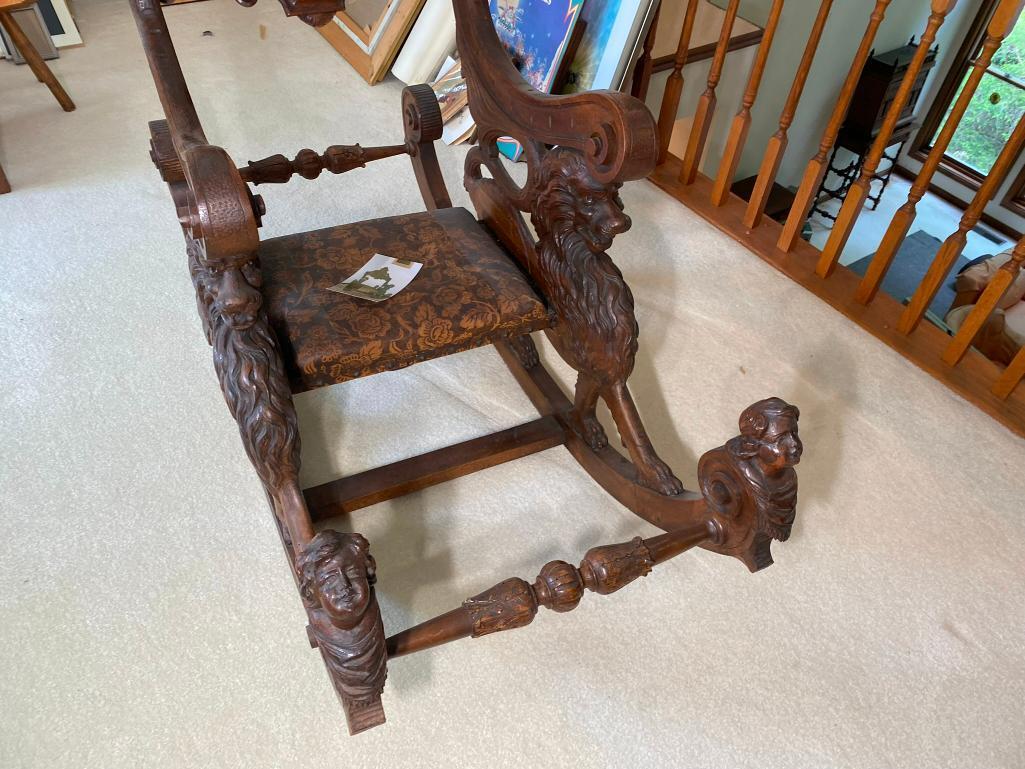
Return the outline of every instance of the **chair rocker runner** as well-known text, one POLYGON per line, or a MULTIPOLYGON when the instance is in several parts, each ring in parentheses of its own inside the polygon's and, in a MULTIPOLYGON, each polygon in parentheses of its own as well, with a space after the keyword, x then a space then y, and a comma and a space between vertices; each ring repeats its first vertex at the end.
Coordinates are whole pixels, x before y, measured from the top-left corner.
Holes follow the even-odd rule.
MULTIPOLYGON (((153 161, 170 190, 184 234, 199 310, 223 393, 273 509, 309 619, 308 640, 320 651, 353 733, 384 723, 382 700, 388 660, 467 636, 476 637, 529 624, 541 605, 560 613, 574 609, 586 590, 605 595, 650 572, 655 565, 696 546, 740 559, 752 572, 772 564, 770 540, 787 540, 794 518, 799 458, 798 409, 777 398, 764 399, 742 411, 738 436, 701 456, 698 468, 700 492, 686 491, 650 442, 627 384, 639 343, 633 297, 620 271, 606 253, 615 236, 630 229, 618 192, 622 182, 642 178, 654 168, 658 149, 655 123, 641 101, 610 91, 556 97, 539 94, 522 80, 498 40, 485 2, 456 0, 457 40, 479 138, 466 157, 464 182, 478 216, 451 205, 433 147, 443 127, 432 89, 417 85, 403 89, 404 142, 389 147, 333 146, 321 154, 304 148, 292 161, 279 154, 238 168, 224 150, 207 142, 182 75, 158 0, 130 0, 166 116, 150 125, 153 161), (543 566, 535 582, 507 578, 445 614, 386 637, 375 595, 377 567, 364 536, 314 528, 316 522, 561 444, 618 502, 666 533, 588 550, 579 566, 556 560, 543 566), (299 487, 300 441, 293 394, 489 344, 494 346, 541 415, 523 425, 304 490, 299 487), (427 211, 261 241, 258 232, 265 206, 249 185, 284 182, 296 174, 311 180, 325 170, 340 174, 401 153, 409 156, 427 211), (415 281, 386 302, 372 303, 325 290, 351 274, 375 252, 424 263, 415 281), (579 375, 570 399, 542 365, 530 333, 541 330, 579 375), (511 181, 495 144, 507 135, 524 147, 529 172, 523 187, 511 181), (628 456, 614 449, 594 413, 599 397, 607 403, 628 456)), ((341 0, 281 0, 287 15, 325 24, 341 0)))

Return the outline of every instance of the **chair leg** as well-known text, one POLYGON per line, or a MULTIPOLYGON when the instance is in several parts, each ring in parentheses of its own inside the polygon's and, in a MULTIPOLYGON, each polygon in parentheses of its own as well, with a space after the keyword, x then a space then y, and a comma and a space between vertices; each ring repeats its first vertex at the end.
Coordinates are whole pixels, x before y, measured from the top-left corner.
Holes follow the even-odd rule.
POLYGON ((11 192, 11 187, 7 179, 3 170, 2 166, 0 166, 0 194, 5 194, 11 192))
POLYGON ((40 81, 46 84, 62 108, 68 112, 75 110, 75 105, 22 30, 12 15, 8 12, 0 11, 0 23, 7 32, 14 44, 21 52, 32 71, 40 81))

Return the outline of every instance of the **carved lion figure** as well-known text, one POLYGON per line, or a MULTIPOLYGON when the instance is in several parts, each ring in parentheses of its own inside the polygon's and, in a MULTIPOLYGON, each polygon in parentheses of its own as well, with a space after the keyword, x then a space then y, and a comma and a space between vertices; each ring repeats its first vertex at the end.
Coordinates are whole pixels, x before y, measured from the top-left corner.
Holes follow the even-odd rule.
POLYGON ((580 152, 569 148, 557 148, 546 153, 538 173, 538 190, 531 207, 531 220, 538 234, 537 274, 543 292, 555 308, 559 322, 548 335, 561 356, 580 373, 576 387, 574 416, 577 432, 595 451, 607 446, 607 438, 594 413, 599 395, 607 402, 635 466, 640 483, 666 495, 679 494, 684 488, 656 453, 647 436, 626 385, 634 365, 638 335, 633 296, 620 271, 606 252, 617 235, 629 229, 631 222, 618 195, 619 183, 601 184, 593 179, 580 152))
POLYGON ((790 535, 795 516, 797 492, 797 476, 794 466, 798 464, 803 452, 803 446, 798 434, 799 409, 774 396, 758 402, 745 409, 739 421, 741 435, 727 442, 726 449, 732 460, 747 482, 758 513, 758 530, 780 541, 786 541, 790 535))
POLYGON ((297 556, 295 565, 299 578, 300 590, 311 620, 311 629, 338 689, 347 698, 356 702, 376 699, 383 690, 387 674, 387 656, 383 623, 373 590, 376 579, 376 566, 366 539, 358 534, 344 534, 330 529, 316 535, 297 556))
POLYGON ((296 482, 300 464, 300 444, 297 419, 274 335, 262 310, 261 279, 259 267, 254 259, 246 258, 230 263, 214 263, 203 258, 201 249, 195 241, 189 243, 189 265, 205 330, 214 352, 214 363, 224 397, 232 415, 237 421, 245 449, 261 480, 272 493, 279 491, 287 484, 296 482))

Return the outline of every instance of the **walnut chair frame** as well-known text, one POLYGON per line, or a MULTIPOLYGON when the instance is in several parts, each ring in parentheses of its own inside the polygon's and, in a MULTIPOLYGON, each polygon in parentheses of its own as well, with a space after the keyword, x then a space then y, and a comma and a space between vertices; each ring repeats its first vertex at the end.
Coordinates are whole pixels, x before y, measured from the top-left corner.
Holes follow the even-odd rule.
MULTIPOLYGON (((385 722, 382 697, 389 660, 465 637, 475 637, 530 624, 540 605, 560 613, 573 609, 587 590, 606 595, 649 573, 653 566, 696 546, 739 559, 753 572, 771 564, 770 541, 788 539, 794 519, 800 446, 796 407, 769 397, 742 411, 738 436, 700 457, 699 492, 687 491, 652 447, 627 385, 637 350, 638 329, 631 290, 606 252, 615 236, 631 227, 617 192, 623 182, 643 178, 655 167, 658 148, 655 122, 640 100, 611 91, 552 97, 535 92, 522 80, 498 41, 485 2, 455 0, 458 43, 479 138, 466 156, 464 182, 478 217, 452 206, 433 148, 443 129, 438 105, 428 86, 408 86, 402 93, 404 142, 388 147, 333 146, 322 154, 303 149, 292 161, 279 154, 238 168, 223 149, 208 143, 190 98, 158 0, 130 0, 166 117, 150 124, 153 162, 168 185, 184 232, 198 306, 223 394, 269 500, 309 619, 308 640, 321 654, 353 734, 385 722), (578 567, 556 560, 543 566, 535 582, 508 578, 437 617, 386 637, 374 590, 378 568, 362 535, 314 528, 320 521, 562 444, 596 482, 628 509, 666 533, 588 550, 578 567), (300 438, 292 394, 487 344, 493 344, 540 414, 526 424, 304 490, 299 486, 300 438), (261 242, 258 233, 265 205, 249 186, 351 171, 383 157, 408 154, 427 212, 261 242), (405 248, 440 254, 400 296, 376 306, 324 290, 377 250, 405 248), (541 363, 530 333, 543 330, 556 350, 577 372, 575 393, 569 398, 541 363), (513 182, 499 156, 495 140, 508 135, 523 145, 529 173, 523 186, 513 182), (452 270, 451 253, 465 256, 464 289, 447 296, 431 282, 431 273, 452 270), (599 397, 607 404, 628 455, 613 449, 594 413, 599 397), (401 330, 400 336, 381 339, 384 328, 401 330)), ((340 0, 281 0, 287 14, 320 25, 343 6, 340 0)))

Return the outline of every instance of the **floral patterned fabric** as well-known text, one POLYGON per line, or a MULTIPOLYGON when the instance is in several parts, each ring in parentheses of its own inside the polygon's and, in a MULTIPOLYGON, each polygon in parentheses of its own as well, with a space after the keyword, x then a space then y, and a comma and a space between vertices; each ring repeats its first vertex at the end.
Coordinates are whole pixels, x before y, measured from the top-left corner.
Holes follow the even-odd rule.
POLYGON ((453 208, 363 222, 269 240, 260 245, 265 307, 279 340, 294 392, 300 392, 454 353, 549 326, 553 317, 517 267, 466 209, 453 208), (376 253, 424 264, 412 282, 395 296, 377 303, 326 290, 349 277, 376 253))

